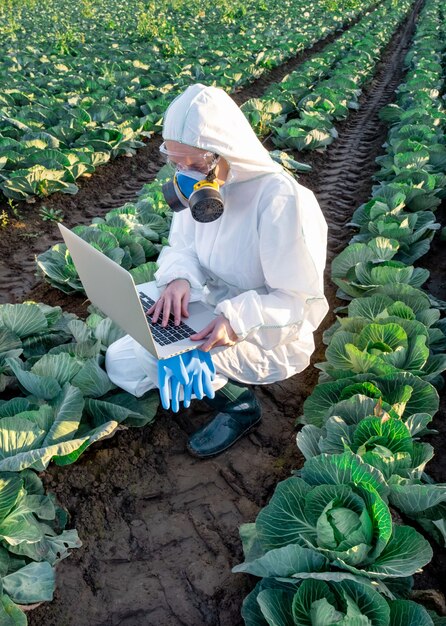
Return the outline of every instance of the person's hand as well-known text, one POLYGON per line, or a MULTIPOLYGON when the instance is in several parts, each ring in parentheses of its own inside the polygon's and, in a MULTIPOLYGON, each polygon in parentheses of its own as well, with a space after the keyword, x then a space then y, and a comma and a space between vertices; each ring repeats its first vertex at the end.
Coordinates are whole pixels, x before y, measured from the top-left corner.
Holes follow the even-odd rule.
POLYGON ((217 346, 232 346, 238 341, 238 337, 232 328, 228 320, 224 316, 220 315, 213 320, 202 330, 189 337, 192 341, 198 341, 206 338, 206 341, 197 348, 202 351, 206 352, 217 346))
POLYGON ((176 279, 167 285, 157 302, 148 310, 148 314, 152 316, 152 322, 155 323, 162 317, 161 326, 166 327, 168 323, 171 312, 174 318, 174 324, 179 325, 181 321, 181 317, 189 317, 188 307, 190 298, 190 283, 185 279, 176 279))

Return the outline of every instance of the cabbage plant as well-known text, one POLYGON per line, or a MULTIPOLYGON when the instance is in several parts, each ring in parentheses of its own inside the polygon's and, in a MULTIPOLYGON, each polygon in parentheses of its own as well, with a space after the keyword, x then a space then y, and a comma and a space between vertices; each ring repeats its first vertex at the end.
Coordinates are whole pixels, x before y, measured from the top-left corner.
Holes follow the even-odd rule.
POLYGON ((296 436, 297 445, 307 460, 316 457, 320 454, 343 454, 346 450, 354 453, 366 463, 380 471, 385 479, 389 488, 388 497, 389 503, 408 517, 414 519, 441 545, 446 545, 446 484, 431 484, 425 472, 425 466, 435 453, 431 445, 414 439, 429 432, 426 427, 433 418, 428 414, 416 414, 404 424, 399 418, 384 411, 381 403, 365 396, 359 396, 339 404, 339 411, 343 416, 335 415, 329 417, 322 428, 307 424, 296 436))
POLYGON ((23 558, 26 564, 30 559, 39 562, 45 561, 54 565, 69 555, 69 548, 81 546, 76 530, 64 530, 67 520, 67 513, 56 504, 53 496, 45 493, 41 480, 35 473, 29 470, 25 470, 19 473, 13 472, 0 472, 0 534, 2 562, 7 562, 6 550, 11 558, 13 554, 23 558))
POLYGON ((78 190, 78 185, 65 181, 65 169, 47 168, 41 165, 34 165, 28 169, 17 169, 13 172, 11 172, 9 178, 0 184, 0 188, 4 195, 15 200, 25 200, 29 197, 35 195, 48 196, 53 193, 58 192, 72 194, 76 194, 78 190))
POLYGON ((328 131, 324 128, 330 125, 329 119, 327 115, 318 111, 303 111, 298 119, 293 119, 284 124, 272 125, 272 128, 275 133, 273 143, 279 147, 284 147, 293 149, 299 151, 320 149, 325 148, 333 142, 338 136, 336 129, 332 126, 328 131))
POLYGON ((434 213, 430 211, 409 212, 404 210, 405 198, 404 194, 397 194, 391 199, 385 199, 378 196, 373 198, 356 209, 351 220, 348 225, 359 229, 359 233, 352 237, 351 243, 364 243, 377 236, 381 236, 391 239, 397 239, 399 243, 399 249, 394 259, 409 265, 425 254, 429 249, 431 241, 435 233, 441 226, 436 222, 434 213))
MULTIPOLYGON (((97 218, 94 223, 89 226, 76 226, 73 231, 108 257, 129 271, 138 266, 145 266, 147 280, 152 280, 156 265, 151 259, 157 257, 161 246, 155 242, 159 241, 160 233, 166 231, 166 221, 154 212, 146 224, 140 222, 135 210, 134 215, 124 211, 121 215, 114 212, 105 219, 97 218)), ((84 291, 70 254, 65 244, 57 244, 37 257, 37 263, 39 270, 52 285, 67 293, 71 293, 75 291, 84 291)))
MULTIPOLYGON (((379 180, 393 179, 408 169, 415 171, 424 171, 430 173, 434 173, 441 170, 446 164, 446 150, 445 146, 437 143, 427 143, 418 140, 414 137, 408 138, 400 137, 395 133, 387 145, 387 154, 383 157, 379 157, 377 161, 381 166, 381 169, 375 177, 379 180)), ((385 116, 385 111, 380 115, 385 116)), ((430 142, 433 138, 431 134, 430 142)), ((391 110, 394 114, 395 109, 391 110)))
MULTIPOLYGON (((42 471, 53 458, 57 464, 66 464, 75 461, 86 448, 99 439, 113 433, 119 422, 111 420, 95 428, 82 420, 85 401, 81 391, 67 382, 53 397, 51 402, 34 401, 32 395, 28 398, 15 398, 0 405, 0 471, 19 471, 26 468, 31 468, 42 471)), ((54 379, 42 379, 42 384, 47 390, 54 387, 54 379)))
POLYGON ((272 577, 291 582, 301 579, 332 581, 353 580, 371 586, 373 582, 384 593, 392 597, 392 580, 408 579, 432 559, 432 550, 428 542, 412 527, 394 525, 385 499, 388 489, 381 472, 362 462, 360 458, 350 453, 339 455, 323 454, 307 461, 299 474, 279 483, 268 505, 262 509, 253 524, 243 525, 240 530, 246 561, 235 567, 233 572, 244 572, 263 577, 272 577))
MULTIPOLYGON (((142 426, 154 420, 158 404, 157 395, 150 392, 146 396, 138 400, 126 393, 111 395, 101 395, 101 399, 94 399, 101 380, 108 386, 105 373, 91 360, 72 380, 73 384, 66 382, 62 384, 46 369, 42 369, 40 375, 20 369, 17 363, 12 366, 22 385, 32 391, 27 397, 17 397, 0 404, 0 471, 17 471, 27 468, 43 470, 52 459, 60 466, 74 462, 87 447, 100 439, 111 435, 121 423, 134 426, 142 426)), ((60 367, 59 374, 65 376, 68 370, 67 359, 58 358, 51 366, 60 367)), ((68 355, 57 355, 62 358, 68 355)), ((46 358, 46 368, 49 362, 46 358)))
POLYGON ((9 374, 10 387, 16 386, 21 394, 14 398, 0 401, 0 471, 17 471, 27 468, 43 470, 52 459, 60 465, 74 462, 87 447, 96 441, 113 433, 120 424, 131 426, 141 426, 153 421, 158 407, 157 393, 150 392, 140 400, 124 392, 115 394, 115 387, 103 369, 104 353, 109 344, 123 335, 122 331, 108 319, 93 312, 85 323, 72 316, 68 319, 60 319, 60 309, 53 310, 35 305, 5 305, 3 319, 6 326, 26 337, 37 337, 32 332, 39 331, 46 320, 42 310, 54 321, 59 320, 64 341, 70 336, 72 341, 52 346, 44 355, 40 354, 44 341, 33 341, 33 355, 23 361, 19 349, 3 360, 9 374))
POLYGON ((401 296, 404 300, 396 300, 384 294, 379 294, 355 299, 348 304, 346 317, 338 317, 337 321, 322 335, 324 343, 329 344, 334 334, 340 329, 350 332, 359 332, 369 323, 384 323, 403 320, 417 321, 424 326, 423 334, 427 333, 429 348, 434 352, 446 352, 446 337, 444 325, 440 318, 440 310, 431 307, 428 299, 421 291, 412 290, 408 298, 401 292, 401 296), (410 302, 411 306, 406 302, 410 302))
POLYGON ((340 582, 316 580, 306 580, 289 583, 280 582, 273 578, 266 578, 261 580, 243 602, 242 615, 246 626, 323 626, 327 625, 354 626, 434 626, 434 623, 424 607, 408 600, 387 600, 375 590, 356 581, 346 580, 340 582))
POLYGON ((264 99, 252 98, 242 105, 241 108, 248 120, 250 124, 258 135, 262 136, 266 134, 270 124, 273 119, 279 118, 284 108, 282 103, 272 98, 264 99))
POLYGON ((429 334, 427 328, 420 322, 393 316, 386 318, 378 319, 373 323, 367 323, 355 318, 349 320, 349 327, 354 327, 354 331, 343 329, 337 330, 333 335, 325 353, 326 361, 315 365, 325 373, 321 378, 323 380, 347 377, 352 374, 365 373, 384 375, 400 371, 406 371, 432 382, 446 367, 446 354, 431 355, 429 348, 429 334))
MULTIPOLYGON (((297 444, 307 460, 322 453, 331 454, 341 454, 345 451, 350 451, 361 457, 363 461, 381 471, 387 481, 393 475, 409 478, 421 479, 427 463, 434 455, 432 446, 423 442, 414 441, 412 433, 408 425, 398 418, 392 417, 385 411, 381 411, 379 403, 363 396, 360 399, 363 405, 375 405, 369 415, 363 417, 361 413, 342 417, 336 415, 329 417, 322 429, 307 424, 296 436, 297 444)), ((415 424, 413 419, 410 425, 415 433, 421 426, 423 431, 432 418, 427 414, 417 414, 415 424)))
POLYGON ((354 243, 350 245, 334 258, 332 264, 332 280, 340 289, 340 296, 360 297, 373 294, 380 286, 388 284, 406 284, 416 288, 421 287, 429 277, 429 272, 424 269, 406 265, 393 259, 400 247, 398 241, 387 239, 383 237, 377 237, 366 243, 354 243))
MULTIPOLYGON (((437 309, 431 307, 429 297, 421 291, 406 284, 390 282, 386 285, 377 286, 375 295, 354 300, 347 307, 347 317, 339 317, 333 326, 324 333, 324 342, 329 344, 326 353, 326 361, 315 366, 323 371, 320 380, 335 379, 349 376, 353 373, 367 372, 378 375, 389 374, 398 370, 410 372, 435 383, 439 380, 439 375, 446 367, 445 349, 446 345, 445 326, 437 309)), ((362 264, 357 264, 355 270, 359 274, 358 267, 362 264)))
POLYGON ((389 501, 391 505, 403 512, 408 517, 414 520, 440 544, 446 547, 446 483, 437 484, 425 483, 419 478, 405 478, 395 475, 389 480, 390 493, 389 491, 389 501))
POLYGON ((72 340, 72 335, 67 325, 76 317, 71 314, 63 313, 60 307, 51 307, 42 303, 25 302, 17 305, 8 304, 0 305, 0 392, 11 382, 12 373, 6 363, 6 359, 22 357, 27 358, 43 354, 53 347, 72 340))
MULTIPOLYGON (((171 170, 167 166, 161 169, 156 180, 142 189, 140 199, 135 203, 129 203, 109 211, 103 218, 95 217, 90 225, 77 225, 73 231, 107 256, 129 271, 137 284, 152 280, 156 267, 155 260, 165 242, 170 226, 171 213, 161 191, 161 185, 171 170)), ((83 290, 77 271, 65 244, 57 244, 36 258, 38 272, 53 286, 67 293, 83 290)))
POLYGON ((55 586, 55 575, 54 566, 69 555, 69 549, 79 547, 81 543, 75 530, 64 530, 67 519, 66 513, 54 503, 54 498, 50 495, 45 495, 42 483, 36 474, 30 471, 25 471, 18 473, 0 472, 0 623, 22 626, 28 622, 16 604, 27 604, 51 600, 55 586))
MULTIPOLYGON (((380 401, 384 410, 392 415, 401 417, 405 423, 418 423, 420 414, 433 416, 438 411, 439 403, 438 393, 430 383, 407 372, 402 372, 383 376, 376 376, 368 374, 363 374, 335 381, 317 384, 311 395, 304 402, 304 415, 298 418, 298 422, 304 424, 312 424, 321 428, 332 414, 343 417, 346 411, 353 414, 358 410, 357 404, 363 401, 359 396, 363 396, 380 401)), ((369 411, 368 405, 363 411, 369 411)), ((370 413, 364 412, 364 417, 370 413)))
POLYGON ((422 169, 418 171, 400 175, 392 179, 392 181, 373 186, 372 191, 373 196, 385 197, 396 194, 402 194, 406 197, 405 204, 408 210, 415 212, 428 210, 429 211, 435 210, 441 203, 440 190, 445 181, 443 176, 430 174, 422 169))

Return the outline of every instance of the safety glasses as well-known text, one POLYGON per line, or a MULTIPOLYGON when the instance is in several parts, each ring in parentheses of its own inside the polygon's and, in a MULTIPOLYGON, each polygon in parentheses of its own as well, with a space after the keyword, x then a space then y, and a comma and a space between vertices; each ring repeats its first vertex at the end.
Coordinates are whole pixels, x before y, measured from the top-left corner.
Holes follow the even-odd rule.
POLYGON ((159 149, 161 155, 166 163, 170 163, 177 169, 181 171, 194 170, 206 174, 210 172, 216 164, 220 157, 211 151, 193 153, 193 151, 187 149, 183 150, 179 149, 176 151, 167 149, 165 142, 163 142, 159 149))

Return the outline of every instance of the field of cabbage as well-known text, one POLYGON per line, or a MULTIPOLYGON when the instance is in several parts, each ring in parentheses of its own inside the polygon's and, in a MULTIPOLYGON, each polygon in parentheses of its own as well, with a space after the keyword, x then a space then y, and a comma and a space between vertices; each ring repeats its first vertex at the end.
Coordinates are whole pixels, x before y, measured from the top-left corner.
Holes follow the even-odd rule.
POLYGON ((0 626, 148 625, 167 626, 446 626, 446 477, 443 373, 446 369, 446 294, 443 220, 446 181, 446 11, 441 0, 285 2, 279 5, 268 0, 208 2, 83 0, 75 5, 62 0, 7 0, 0 8, 0 193, 0 454, 0 626), (312 367, 284 382, 257 389, 264 415, 262 426, 224 454, 208 461, 193 460, 185 451, 186 438, 210 416, 199 401, 175 415, 161 409, 155 391, 137 399, 115 388, 104 371, 104 352, 123 332, 87 302, 71 258, 58 236, 55 222, 62 221, 128 270, 138 283, 151 279, 172 218, 160 189, 167 175, 157 155, 163 113, 171 98, 194 81, 221 86, 231 93, 274 158, 315 192, 330 226, 326 294, 332 308, 317 336, 312 367))

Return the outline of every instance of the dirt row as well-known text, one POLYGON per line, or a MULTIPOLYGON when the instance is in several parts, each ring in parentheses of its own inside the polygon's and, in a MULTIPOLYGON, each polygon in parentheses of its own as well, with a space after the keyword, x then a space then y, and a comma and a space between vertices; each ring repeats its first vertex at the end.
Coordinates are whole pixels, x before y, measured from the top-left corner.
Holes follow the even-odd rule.
MULTIPOLYGON (((237 540, 239 524, 252 520, 269 499, 277 481, 289 475, 290 470, 303 464, 294 442, 294 420, 302 411, 302 404, 317 382, 316 370, 312 367, 284 382, 256 389, 265 415, 261 427, 224 454, 204 462, 192 458, 185 451, 186 438, 210 417, 201 402, 175 415, 161 410, 154 427, 119 431, 114 437, 87 451, 74 466, 64 468, 52 467, 44 474, 46 485, 70 512, 85 546, 58 566, 58 585, 54 601, 29 613, 29 626, 241 626, 240 607, 243 598, 256 582, 251 577, 231 574, 231 567, 242 560, 241 546, 237 540)), ((387 133, 376 112, 392 98, 392 91, 402 78, 401 63, 408 46, 415 21, 413 16, 398 32, 386 51, 375 78, 364 93, 361 109, 339 127, 340 139, 324 153, 311 156, 315 171, 299 180, 316 192, 329 226, 329 260, 346 246, 351 235, 344 226, 354 209, 370 195, 374 162, 387 133)), ((104 211, 132 199, 135 192, 158 168, 156 144, 152 142, 129 162, 136 168, 125 192, 124 182, 130 178, 126 163, 123 174, 114 162, 85 184, 77 196, 51 198, 48 205, 62 209, 72 219, 84 216, 83 222, 98 214, 99 198, 109 194, 104 211)), ((82 310, 80 298, 68 297, 40 284, 30 293, 33 298, 52 304, 63 304, 66 310, 82 310)), ((331 325, 335 317, 331 312, 317 333, 313 363, 323 359, 322 331, 331 325)), ((339 305, 327 269, 326 291, 332 310, 339 305)), ((258 95, 255 85, 237 94, 238 101, 258 95)), ((430 576, 434 585, 441 571, 432 569, 430 576)))

